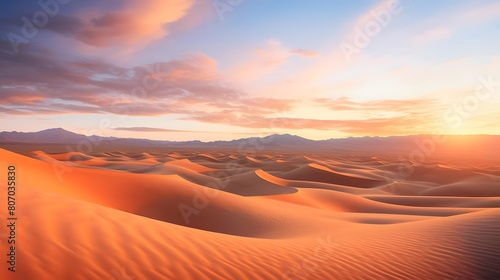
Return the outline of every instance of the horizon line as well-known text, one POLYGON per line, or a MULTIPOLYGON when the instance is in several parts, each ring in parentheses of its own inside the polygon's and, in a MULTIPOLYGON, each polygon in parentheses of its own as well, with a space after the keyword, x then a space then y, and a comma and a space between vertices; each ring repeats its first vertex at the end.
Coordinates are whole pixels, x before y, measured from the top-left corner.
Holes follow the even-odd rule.
MULTIPOLYGON (((142 140, 158 141, 178 142, 187 142, 196 141, 204 143, 237 141, 238 140, 257 138, 263 138, 271 136, 281 136, 288 135, 301 138, 306 140, 313 141, 320 141, 335 140, 357 138, 382 138, 399 137, 422 136, 434 136, 438 135, 447 136, 500 136, 499 134, 433 134, 429 133, 415 134, 387 135, 373 135, 355 136, 339 137, 335 138, 313 139, 307 138, 299 135, 288 133, 282 133, 264 134, 261 136, 255 136, 243 138, 235 138, 228 140, 221 140, 203 141, 198 139, 175 141, 164 139, 137 138, 131 137, 123 137, 99 135, 94 134, 90 135, 79 133, 66 129, 62 127, 53 127, 35 131, 0 131, 0 133, 36 133, 45 131, 50 130, 61 129, 67 132, 73 133, 78 135, 82 135, 86 137, 93 137, 91 136, 106 138, 131 139, 142 140)), ((168 129, 164 129, 164 131, 151 131, 154 132, 169 132, 174 133, 183 132, 202 133, 206 133, 201 131, 192 131, 168 129)), ((260 133, 231 133, 233 134, 254 135, 260 133)), ((222 134, 226 132, 205 132, 207 133, 218 134, 222 134)), ((121 130, 119 129, 113 128, 109 130, 121 130)))

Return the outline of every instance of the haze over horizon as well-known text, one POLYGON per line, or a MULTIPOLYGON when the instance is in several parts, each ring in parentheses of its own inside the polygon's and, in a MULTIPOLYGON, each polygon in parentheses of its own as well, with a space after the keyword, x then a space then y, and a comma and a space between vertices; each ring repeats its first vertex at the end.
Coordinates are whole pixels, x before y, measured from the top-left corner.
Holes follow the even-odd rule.
POLYGON ((438 3, 411 1, 318 1, 313 4, 299 1, 234 1, 229 5, 225 1, 161 0, 143 1, 133 0, 104 2, 94 0, 82 2, 70 1, 48 2, 57 4, 43 7, 36 2, 4 3, 0 12, 0 93, 0 122, 4 131, 39 131, 46 128, 61 127, 78 134, 180 141, 197 139, 208 141, 287 133, 314 140, 347 137, 430 134, 500 134, 500 76, 500 38, 495 35, 500 28, 500 3, 496 1, 442 1, 438 3), (33 16, 41 11, 49 15, 45 19, 33 16))
MULTIPOLYGON (((476 137, 491 136, 495 137, 500 135, 496 134, 422 134, 391 135, 379 136, 352 136, 338 137, 319 139, 312 139, 295 134, 285 133, 265 134, 243 133, 232 133, 240 136, 235 136, 235 138, 223 139, 216 139, 205 141, 199 139, 173 140, 178 142, 191 141, 199 141, 207 143, 217 141, 230 141, 246 139, 251 137, 264 138, 274 136, 282 136, 299 137, 308 140, 317 141, 337 139, 339 140, 353 138, 372 138, 380 137, 384 138, 399 137, 422 136, 430 136, 443 137, 456 136, 460 137, 465 136, 476 137), (248 134, 251 136, 246 136, 248 134)), ((56 127, 34 131, 22 131, 18 130, 8 131, 0 131, 0 133, 35 133, 53 131, 59 130, 60 131, 72 134, 85 135, 83 136, 114 137, 100 134, 76 133, 61 127, 56 127)), ((184 132, 182 131, 170 131, 164 130, 166 138, 160 139, 153 139, 139 136, 135 137, 116 137, 120 139, 143 139, 148 140, 169 141, 173 141, 168 136, 178 132, 184 132)), ((205 132, 208 133, 212 133, 219 136, 222 133, 212 132, 205 132)), ((135 131, 141 131, 142 127, 137 127, 135 131)), ((147 130, 150 130, 147 128, 143 128, 147 130)))

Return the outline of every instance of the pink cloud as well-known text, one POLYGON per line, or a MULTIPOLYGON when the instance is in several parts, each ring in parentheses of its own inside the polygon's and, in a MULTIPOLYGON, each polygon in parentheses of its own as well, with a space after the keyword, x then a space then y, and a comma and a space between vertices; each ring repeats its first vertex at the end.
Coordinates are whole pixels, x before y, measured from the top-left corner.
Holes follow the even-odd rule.
POLYGON ((117 128, 113 128, 113 130, 125 131, 140 132, 160 132, 185 133, 189 133, 193 132, 198 133, 217 133, 219 132, 210 131, 206 131, 186 130, 170 129, 151 127, 115 127, 117 128))
POLYGON ((380 111, 409 112, 426 110, 435 105, 437 101, 429 99, 400 100, 376 100, 364 102, 357 102, 345 97, 333 99, 327 98, 319 98, 314 100, 318 105, 327 107, 333 110, 339 111, 350 110, 357 111, 355 110, 374 111, 380 111))
POLYGON ((466 21, 473 23, 483 22, 488 20, 497 19, 500 17, 500 2, 496 1, 489 2, 491 3, 480 5, 475 5, 471 8, 457 16, 457 21, 461 22, 466 21))
POLYGON ((265 46, 258 48, 250 59, 242 65, 238 65, 232 72, 230 75, 231 80, 241 82, 246 82, 259 79, 277 73, 282 65, 286 64, 291 56, 296 55, 305 58, 312 58, 321 55, 318 52, 304 49, 297 49, 291 50, 285 46, 280 41, 273 39, 266 41, 265 46))
POLYGON ((293 54, 297 55, 301 57, 307 58, 311 58, 315 57, 320 56, 320 53, 315 51, 303 49, 294 49, 296 50, 291 50, 290 53, 293 54))
POLYGON ((361 135, 394 135, 395 132, 412 134, 425 132, 425 129, 419 130, 420 125, 423 123, 437 121, 431 115, 424 118, 417 119, 409 117, 376 118, 368 119, 334 120, 298 118, 279 118, 248 114, 239 114, 228 110, 214 113, 200 112, 197 114, 192 114, 184 119, 210 123, 230 125, 240 127, 266 129, 270 128, 293 129, 337 130, 338 131, 361 135))
POLYGON ((208 81, 216 79, 218 75, 217 72, 217 61, 203 53, 200 52, 187 55, 183 59, 171 61, 167 63, 161 63, 157 64, 159 68, 159 78, 167 80, 189 80, 208 81))
POLYGON ((76 34, 77 39, 91 45, 100 47, 123 46, 130 46, 143 45, 155 40, 165 37, 169 34, 169 25, 185 17, 189 10, 195 2, 194 0, 134 0, 127 1, 122 9, 115 11, 100 11, 87 14, 76 34))
POLYGON ((332 130, 358 135, 394 135, 394 133, 403 134, 427 133, 442 122, 442 117, 440 113, 443 109, 442 105, 434 100, 421 99, 413 100, 380 100, 365 102, 356 102, 347 98, 329 99, 324 98, 312 100, 315 107, 325 107, 335 111, 347 111, 356 112, 356 114, 348 114, 352 118, 342 119, 332 119, 285 117, 275 117, 280 107, 285 111, 291 111, 298 102, 294 100, 265 100, 255 99, 249 102, 241 102, 249 107, 237 106, 221 106, 219 110, 203 111, 193 111, 181 119, 217 124, 221 124, 256 129, 268 129, 269 127, 285 129, 299 129, 332 130), (270 106, 259 107, 258 104, 266 104, 270 106))
POLYGON ((413 37, 413 41, 416 43, 423 44, 431 43, 436 41, 445 39, 450 37, 452 33, 451 29, 446 28, 442 27, 441 28, 437 28, 425 30, 425 31, 413 37))
POLYGON ((33 105, 45 99, 45 95, 32 89, 28 87, 20 87, 16 88, 6 88, 2 89, 0 101, 0 105, 33 105))
POLYGON ((230 85, 219 77, 217 69, 217 61, 203 53, 195 53, 173 60, 140 67, 122 67, 105 61, 87 60, 66 61, 61 59, 55 54, 35 45, 27 45, 27 47, 15 57, 0 54, 0 60, 3 66, 0 70, 0 83, 4 87, 0 99, 1 112, 9 114, 57 114, 108 113, 124 115, 151 116, 188 113, 189 107, 214 102, 220 102, 233 100, 237 103, 244 94, 242 91, 230 85))

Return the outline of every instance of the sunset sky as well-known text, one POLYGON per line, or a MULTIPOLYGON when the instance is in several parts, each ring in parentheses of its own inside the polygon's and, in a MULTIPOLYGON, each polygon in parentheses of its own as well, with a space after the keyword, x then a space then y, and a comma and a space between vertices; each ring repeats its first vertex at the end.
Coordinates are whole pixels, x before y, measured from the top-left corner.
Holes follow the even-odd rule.
POLYGON ((461 134, 500 134, 500 1, 393 1, 216 0, 143 0, 109 1, 41 0, 48 5, 44 8, 34 1, 3 1, 0 10, 0 131, 36 131, 59 126, 73 132, 91 135, 177 140, 206 140, 230 139, 290 132, 313 140, 354 136, 378 136, 432 133, 461 134))

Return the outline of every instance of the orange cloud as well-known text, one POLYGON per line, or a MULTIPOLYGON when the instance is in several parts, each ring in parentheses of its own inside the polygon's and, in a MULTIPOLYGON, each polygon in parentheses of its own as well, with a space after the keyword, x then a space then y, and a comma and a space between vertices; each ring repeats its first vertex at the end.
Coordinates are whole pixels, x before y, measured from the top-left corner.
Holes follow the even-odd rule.
POLYGON ((205 54, 200 52, 186 55, 182 60, 176 60, 166 63, 160 63, 156 64, 158 67, 158 77, 164 80, 188 80, 209 81, 217 78, 217 61, 205 54))
POLYGON ((381 136, 386 135, 416 134, 430 132, 424 128, 419 129, 423 123, 436 120, 432 117, 421 119, 417 119, 409 117, 379 118, 357 120, 334 120, 295 118, 286 117, 286 118, 267 117, 259 115, 254 115, 240 114, 229 111, 223 111, 214 113, 200 112, 197 114, 193 114, 183 119, 210 123, 230 125, 240 127, 266 129, 303 129, 326 130, 334 130, 359 135, 377 135, 381 136))
MULTIPOLYGON (((267 110, 257 107, 249 107, 250 111, 236 106, 231 107, 227 106, 218 111, 191 112, 183 119, 209 123, 222 124, 255 129, 267 129, 271 128, 292 129, 333 130, 356 135, 387 135, 428 133, 437 128, 442 122, 442 116, 438 113, 442 112, 441 104, 433 100, 383 100, 364 102, 356 102, 347 98, 329 99, 313 99, 314 107, 323 106, 335 111, 353 111, 357 114, 345 114, 351 119, 326 119, 291 117, 276 117, 276 109, 267 110)), ((266 101, 275 106, 284 100, 266 101)), ((294 108, 291 106, 282 111, 289 111, 294 108)), ((258 103, 267 103, 264 101, 254 100, 258 103)), ((295 104, 293 100, 289 100, 290 104, 295 104)))
POLYGON ((102 11, 90 14, 81 23, 75 35, 77 39, 91 45, 100 47, 123 46, 130 46, 143 45, 157 39, 167 36, 169 33, 169 25, 183 18, 196 1, 193 0, 134 0, 126 2, 122 9, 115 11, 102 11))
POLYGON ((2 92, 0 100, 0 105, 33 105, 45 99, 45 95, 32 89, 28 87, 20 87, 15 89, 13 88, 6 88, 2 89, 2 92))
POLYGON ((405 112, 425 109, 426 110, 431 106, 435 105, 436 101, 429 99, 403 100, 376 100, 364 102, 359 102, 353 101, 345 97, 333 99, 327 98, 319 98, 314 100, 318 105, 325 106, 333 110, 354 110, 377 111, 386 111, 405 112))
POLYGON ((309 58, 320 56, 320 53, 315 51, 303 49, 295 49, 290 51, 291 54, 295 54, 302 57, 309 58))

